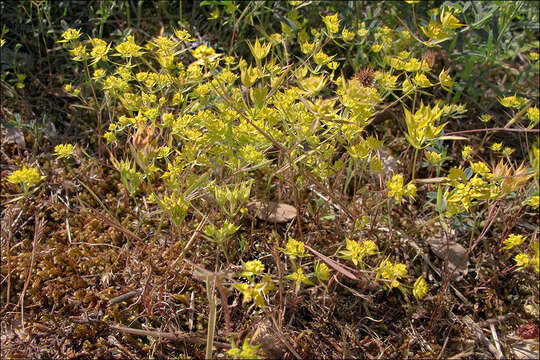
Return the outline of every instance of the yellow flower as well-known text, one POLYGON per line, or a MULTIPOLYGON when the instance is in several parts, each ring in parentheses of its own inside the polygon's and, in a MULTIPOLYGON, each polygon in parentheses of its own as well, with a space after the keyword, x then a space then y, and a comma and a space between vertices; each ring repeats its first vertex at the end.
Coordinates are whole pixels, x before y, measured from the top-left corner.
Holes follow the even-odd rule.
POLYGON ((356 266, 363 263, 363 257, 366 255, 375 255, 377 252, 377 246, 373 241, 369 240, 365 240, 361 243, 346 238, 346 250, 340 252, 345 259, 351 260, 354 264, 356 266))
POLYGON ((38 184, 45 176, 41 176, 37 168, 29 168, 23 165, 22 169, 14 171, 11 175, 9 175, 7 179, 10 183, 17 184, 23 187, 24 192, 28 192, 29 188, 34 185, 38 184))
POLYGON ((472 147, 470 146, 465 146, 461 153, 462 155, 463 160, 467 160, 470 159, 471 154, 473 151, 472 147))
POLYGON ((539 59, 539 53, 537 52, 531 52, 530 51, 529 56, 532 61, 535 61, 539 59))
POLYGON ((534 261, 534 259, 529 258, 528 254, 524 253, 518 253, 514 258, 515 261, 518 269, 521 270, 522 270, 531 265, 532 261, 534 261))
POLYGON ((74 145, 70 144, 60 144, 54 147, 54 154, 58 159, 71 157, 74 151, 74 145))
POLYGON ((304 257, 306 256, 304 247, 304 243, 302 241, 298 241, 293 238, 289 238, 289 239, 286 245, 286 249, 285 253, 289 255, 293 260, 297 257, 304 257))
POLYGON ((444 39, 450 36, 444 29, 442 25, 442 24, 432 21, 430 21, 427 27, 421 26, 420 27, 424 34, 429 38, 433 40, 437 40, 444 39))
POLYGON ((185 30, 179 30, 181 29, 173 31, 176 37, 177 37, 179 41, 187 41, 185 42, 194 41, 191 39, 191 35, 185 30))
POLYGON ((314 55, 313 57, 316 64, 318 65, 322 65, 326 63, 331 60, 331 57, 330 57, 321 50, 315 54, 314 55))
POLYGON ((499 101, 503 106, 513 108, 520 108, 523 106, 527 103, 527 99, 514 95, 508 97, 500 98, 499 101))
POLYGON ((365 28, 365 22, 362 22, 360 25, 359 30, 358 28, 357 34, 361 37, 363 37, 369 33, 369 30, 365 28))
MULTIPOLYGON (((407 129, 407 133, 405 133, 405 137, 414 148, 419 149, 426 147, 425 143, 430 143, 442 130, 445 127, 446 123, 437 126, 436 121, 443 115, 443 109, 440 109, 438 105, 433 106, 435 107, 425 106, 422 101, 420 107, 413 115, 408 109, 404 108, 405 118, 407 129)), ((426 76, 424 74, 416 74, 419 75, 426 76)))
POLYGON ((410 81, 408 80, 410 79, 406 79, 402 84, 402 91, 404 94, 408 94, 410 92, 414 89, 414 87, 410 81))
POLYGON ((107 42, 101 39, 97 38, 93 38, 89 40, 91 41, 93 47, 91 52, 90 55, 93 59, 92 63, 90 64, 95 64, 100 61, 108 61, 108 57, 107 55, 109 51, 111 44, 107 44, 107 42))
POLYGON ((412 183, 407 184, 407 185, 404 189, 403 184, 404 180, 403 175, 399 174, 395 174, 390 181, 386 182, 386 184, 389 190, 388 197, 394 197, 400 204, 403 196, 408 196, 412 198, 416 197, 416 186, 412 183))
POLYGON ((355 36, 355 34, 354 32, 350 32, 345 26, 342 31, 342 37, 345 42, 349 42, 353 40, 355 36))
POLYGON ((130 35, 129 37, 128 35, 128 40, 121 43, 114 48, 117 50, 116 56, 119 56, 125 58, 137 57, 141 56, 145 53, 141 51, 142 47, 136 44, 134 40, 134 36, 130 35))
POLYGON ((315 276, 321 281, 329 281, 330 271, 327 265, 323 262, 318 262, 318 260, 315 264, 315 276))
POLYGON ((194 50, 192 51, 192 55, 198 60, 197 63, 202 65, 205 64, 212 64, 216 62, 220 55, 216 53, 214 49, 203 44, 198 47, 194 50))
POLYGON ((261 44, 257 38, 254 45, 252 45, 249 41, 247 42, 251 52, 257 61, 260 61, 265 58, 268 54, 270 50, 272 45, 271 43, 261 44))
POLYGON ((535 106, 530 108, 527 111, 528 118, 530 122, 530 125, 528 126, 532 127, 537 124, 540 120, 540 113, 538 107, 535 106))
POLYGON ((306 41, 300 44, 302 53, 306 54, 310 53, 315 49, 316 45, 315 43, 311 43, 306 41))
POLYGON ((93 74, 93 79, 96 80, 103 78, 105 76, 106 72, 104 69, 100 68, 99 68, 95 70, 93 74))
POLYGON ((475 173, 479 174, 486 177, 490 177, 491 175, 491 171, 487 165, 484 162, 480 161, 478 162, 472 162, 470 165, 471 170, 475 173))
POLYGON ((331 61, 326 64, 326 66, 331 70, 335 70, 339 67, 339 63, 335 61, 331 61))
POLYGON ((419 73, 417 73, 413 79, 414 82, 417 86, 422 87, 428 87, 432 85, 428 79, 425 74, 419 73))
POLYGON ((482 114, 479 118, 482 122, 486 123, 490 121, 492 118, 493 117, 489 114, 482 114))
POLYGON ((88 55, 85 45, 80 44, 74 48, 69 50, 69 53, 73 56, 73 60, 76 61, 82 61, 86 59, 88 55))
POLYGON ((521 244, 526 240, 526 237, 522 235, 510 234, 507 239, 506 239, 502 242, 506 245, 502 249, 508 250, 512 249, 512 248, 521 244))
POLYGON ((336 13, 337 14, 322 17, 327 29, 331 35, 332 34, 337 33, 339 29, 339 24, 340 20, 338 18, 338 14, 336 13))
POLYGON ((431 151, 427 151, 425 154, 427 161, 432 164, 435 165, 439 164, 442 160, 442 155, 436 152, 431 151))
POLYGON ((376 53, 380 52, 382 50, 383 46, 382 44, 375 44, 371 46, 371 50, 376 53))
POLYGON ((152 42, 146 43, 146 47, 150 49, 157 47, 157 51, 158 55, 163 56, 169 56, 174 54, 175 52, 175 48, 177 44, 178 43, 165 36, 159 36, 152 42))
POLYGON ((64 39, 57 41, 60 43, 69 42, 77 39, 80 37, 81 33, 80 29, 77 29, 69 28, 60 36, 64 39))
POLYGON ((253 261, 249 261, 244 264, 244 271, 243 271, 241 276, 243 276, 248 277, 254 275, 260 275, 264 270, 264 266, 260 260, 251 260, 253 261))
POLYGON ((405 264, 400 263, 392 264, 391 260, 386 259, 382 261, 377 270, 377 278, 382 277, 383 279, 390 280, 390 283, 385 283, 391 288, 400 286, 399 279, 406 277, 407 273, 407 269, 405 264))
POLYGON ((417 300, 421 300, 426 294, 428 290, 427 284, 425 280, 422 276, 419 276, 415 282, 414 285, 413 290, 413 294, 414 296, 417 300))
MULTIPOLYGON (((417 58, 413 57, 414 58, 410 58, 405 64, 402 60, 398 60, 397 63, 405 70, 409 72, 425 71, 429 71, 430 69, 429 65, 424 61, 419 61, 417 58)), ((396 68, 399 69, 398 65, 396 68)))
POLYGON ((443 70, 442 70, 439 75, 439 80, 443 89, 448 90, 454 85, 454 82, 448 74, 443 70))
POLYGON ((502 147, 502 143, 493 143, 490 148, 491 148, 492 151, 497 151, 495 152, 501 151, 502 147))

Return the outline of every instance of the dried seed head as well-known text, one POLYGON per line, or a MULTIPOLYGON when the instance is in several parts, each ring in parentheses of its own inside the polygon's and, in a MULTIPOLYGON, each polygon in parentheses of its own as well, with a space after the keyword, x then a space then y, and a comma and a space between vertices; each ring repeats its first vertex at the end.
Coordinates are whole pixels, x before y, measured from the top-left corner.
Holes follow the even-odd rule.
POLYGON ((359 69, 359 71, 355 73, 354 77, 364 86, 368 87, 372 87, 374 83, 374 79, 373 77, 374 71, 372 68, 368 67, 364 67, 364 68, 359 69))

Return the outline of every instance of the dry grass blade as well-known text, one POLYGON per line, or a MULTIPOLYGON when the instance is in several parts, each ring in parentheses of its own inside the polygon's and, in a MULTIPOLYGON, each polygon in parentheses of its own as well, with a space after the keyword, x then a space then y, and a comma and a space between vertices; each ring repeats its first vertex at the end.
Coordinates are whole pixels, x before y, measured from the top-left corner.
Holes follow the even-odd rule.
POLYGON ((207 333, 206 350, 206 358, 208 359, 212 358, 212 350, 214 341, 216 320, 216 303, 215 290, 216 278, 206 277, 206 286, 209 311, 209 316, 207 333))
MULTIPOLYGON (((172 333, 168 332, 162 332, 154 329, 150 330, 145 330, 137 329, 126 327, 119 325, 112 325, 108 327, 112 330, 115 330, 121 332, 139 336, 146 336, 158 338, 164 338, 169 340, 181 342, 185 342, 202 345, 206 344, 206 337, 198 336, 191 334, 176 332, 172 333)), ((214 341, 213 344, 216 347, 223 349, 230 349, 230 344, 222 342, 214 341)))
POLYGON ((143 239, 139 237, 135 234, 121 225, 111 220, 100 213, 92 209, 88 208, 87 210, 88 210, 94 215, 109 225, 120 231, 126 235, 132 238, 141 243, 145 242, 144 241, 143 239))
POLYGON ((344 268, 338 263, 330 258, 318 252, 312 248, 307 245, 303 245, 307 249, 322 260, 329 266, 341 274, 347 277, 352 280, 359 280, 354 274, 344 268))
POLYGON ((11 208, 7 210, 7 223, 0 227, 0 232, 1 230, 2 237, 6 243, 5 245, 6 247, 7 269, 7 280, 6 299, 6 303, 1 311, 4 312, 10 304, 11 292, 11 253, 10 255, 11 248, 12 228, 14 224, 13 221, 13 209, 11 208))
POLYGON ((21 307, 21 328, 24 329, 24 297, 29 284, 31 276, 35 262, 35 258, 37 250, 38 243, 43 231, 45 220, 41 218, 39 218, 37 212, 35 215, 35 220, 34 235, 32 247, 31 259, 27 277, 24 284, 23 289, 19 298, 19 303, 21 307))

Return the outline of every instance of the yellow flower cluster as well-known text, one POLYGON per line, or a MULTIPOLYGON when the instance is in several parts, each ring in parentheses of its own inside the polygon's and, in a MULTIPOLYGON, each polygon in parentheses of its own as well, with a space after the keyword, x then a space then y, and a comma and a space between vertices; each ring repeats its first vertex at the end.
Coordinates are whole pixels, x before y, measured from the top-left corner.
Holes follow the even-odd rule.
POLYGON ((74 151, 74 145, 70 144, 60 144, 54 147, 54 154, 58 159, 71 157, 74 151))
POLYGON ((305 275, 303 269, 299 266, 296 271, 291 274, 287 275, 286 278, 292 281, 295 281, 298 285, 300 282, 308 285, 314 285, 312 281, 305 275))
POLYGON ((323 16, 322 18, 330 35, 337 33, 339 30, 339 26, 340 20, 338 19, 338 15, 337 13, 332 15, 327 16, 323 16))
POLYGON ((508 250, 509 250, 523 243, 526 239, 526 237, 522 235, 510 234, 507 239, 503 240, 504 245, 503 249, 508 250))
POLYGON ((532 265, 534 266, 534 270, 538 275, 540 272, 540 244, 537 240, 532 244, 532 248, 535 253, 535 256, 529 256, 529 254, 523 252, 518 254, 514 257, 514 261, 516 262, 516 266, 518 270, 523 270, 532 265))
POLYGON ((305 252, 304 244, 302 241, 298 241, 293 238, 289 238, 289 239, 286 245, 286 249, 284 252, 292 258, 292 259, 304 257, 308 256, 305 252))
POLYGON ((520 108, 524 106, 527 102, 527 99, 514 95, 508 97, 500 98, 499 101, 503 106, 511 108, 520 108))
POLYGON ((22 169, 16 170, 6 178, 11 183, 16 184, 22 187, 24 192, 27 193, 31 187, 38 184, 45 176, 41 176, 38 169, 33 167, 29 168, 23 165, 22 169))
POLYGON ((264 295, 267 295, 275 286, 268 275, 266 275, 258 282, 255 280, 254 275, 261 275, 264 271, 264 266, 260 260, 252 260, 243 264, 243 272, 239 275, 248 279, 248 283, 239 283, 233 284, 233 287, 240 291, 243 295, 243 302, 246 303, 253 301, 258 306, 263 309, 264 305, 264 295))
POLYGON ((403 196, 408 196, 412 198, 416 197, 416 186, 412 182, 408 183, 406 187, 404 187, 404 179, 402 174, 395 174, 390 181, 386 182, 386 184, 389 190, 388 197, 394 197, 397 202, 401 203, 403 196))
POLYGON ((405 119, 407 127, 407 132, 405 135, 410 144, 417 149, 421 149, 429 145, 434 139, 443 129, 445 127, 446 123, 437 126, 436 121, 440 118, 443 113, 443 109, 440 109, 437 104, 433 107, 424 105, 422 101, 419 109, 414 114, 404 107, 405 119))
POLYGON ((428 291, 428 287, 425 279, 421 276, 419 277, 418 277, 414 284, 413 289, 413 294, 416 299, 419 300, 423 299, 425 295, 426 295, 428 291))
POLYGON ((257 359, 261 358, 257 355, 257 351, 260 345, 253 346, 249 344, 249 340, 246 338, 241 348, 237 348, 233 341, 233 343, 230 350, 227 351, 227 353, 231 358, 236 359, 257 359))
POLYGON ((245 270, 241 273, 241 276, 248 277, 255 275, 260 275, 264 270, 264 266, 260 260, 253 260, 246 262, 244 265, 245 270))
POLYGON ((378 250, 376 245, 373 241, 369 240, 364 240, 360 243, 346 238, 346 250, 340 251, 344 258, 353 262, 355 266, 363 265, 363 258, 367 255, 373 255, 377 254, 378 250))
POLYGON ((385 282, 389 288, 394 288, 400 285, 399 279, 401 279, 407 276, 407 268, 405 264, 401 263, 393 263, 387 258, 382 261, 377 270, 377 278, 381 277, 382 278, 389 281, 385 282))

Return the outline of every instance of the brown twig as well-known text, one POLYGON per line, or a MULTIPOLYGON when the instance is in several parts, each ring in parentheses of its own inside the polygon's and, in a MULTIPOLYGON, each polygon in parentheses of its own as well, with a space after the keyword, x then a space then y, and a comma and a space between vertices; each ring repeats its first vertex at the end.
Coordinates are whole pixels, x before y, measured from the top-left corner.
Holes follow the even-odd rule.
POLYGON ((109 300, 109 305, 113 305, 119 303, 123 301, 126 301, 138 295, 142 290, 142 288, 140 289, 134 290, 124 294, 120 295, 109 300))
POLYGON ((444 136, 458 135, 472 133, 484 132, 495 131, 516 132, 533 132, 537 133, 540 132, 540 129, 523 129, 501 128, 486 128, 484 129, 474 129, 458 131, 442 134, 441 137, 444 136))
POLYGON ((6 229, 2 227, 1 231, 6 240, 6 246, 7 268, 7 282, 6 299, 6 303, 2 310, 3 313, 6 310, 10 303, 11 287, 11 254, 10 256, 11 244, 13 217, 12 208, 7 210, 7 219, 8 223, 4 225, 6 225, 6 229))
POLYGON ((220 294, 220 298, 222 307, 224 314, 225 326, 226 334, 230 334, 232 330, 230 320, 230 310, 228 306, 227 299, 227 292, 220 281, 216 281, 216 286, 220 294))
MULTIPOLYGON (((146 336, 158 338, 163 338, 168 339, 173 341, 184 342, 203 345, 206 344, 206 338, 201 336, 197 336, 192 334, 177 332, 172 333, 168 332, 162 332, 154 329, 150 330, 135 329, 118 325, 111 325, 109 327, 111 330, 115 330, 121 332, 139 336, 146 336)), ((215 346, 222 349, 230 349, 230 344, 222 342, 214 341, 213 344, 215 346)))
POLYGON ((347 270, 342 266, 338 263, 330 258, 318 252, 307 245, 304 245, 304 247, 322 260, 328 265, 338 272, 352 280, 359 280, 355 275, 347 270))
POLYGON ((104 222, 125 234, 126 235, 134 239, 142 244, 144 240, 132 232, 121 225, 110 219, 98 212, 90 208, 87 208, 87 210, 104 222))
POLYGON ((35 217, 34 237, 32 247, 31 259, 27 277, 22 291, 19 299, 18 306, 20 303, 21 309, 21 328, 24 329, 24 297, 29 284, 31 275, 35 262, 35 256, 38 243, 43 231, 43 227, 45 222, 42 218, 39 218, 36 212, 35 217))

